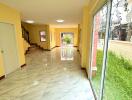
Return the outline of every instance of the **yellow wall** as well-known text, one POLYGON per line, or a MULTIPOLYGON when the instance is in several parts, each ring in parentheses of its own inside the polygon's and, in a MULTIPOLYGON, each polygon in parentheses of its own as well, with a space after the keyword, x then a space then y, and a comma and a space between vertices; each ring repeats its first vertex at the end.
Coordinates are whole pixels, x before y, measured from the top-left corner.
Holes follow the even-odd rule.
POLYGON ((79 28, 79 35, 78 38, 79 36, 78 40, 79 38, 78 42, 79 40, 78 49, 81 57, 82 55, 82 23, 81 23, 78 28, 79 28))
POLYGON ((30 24, 22 23, 22 24, 24 27, 29 33, 29 38, 31 43, 35 43, 45 49, 50 49, 50 31, 49 33, 50 29, 49 31, 49 25, 44 25, 34 24, 30 24), (40 41, 40 33, 39 32, 41 31, 45 31, 47 36, 46 37, 47 41, 43 42, 40 41))
POLYGON ((61 39, 60 41, 61 37, 60 36, 61 32, 70 32, 74 33, 74 46, 78 46, 78 28, 57 28, 55 29, 56 39, 56 46, 60 46, 61 42, 60 43, 61 39))
POLYGON ((1 51, 1 48, 0 51, 0 77, 4 75, 4 70, 3 59, 1 51))
POLYGON ((82 50, 81 51, 81 64, 82 68, 86 68, 88 73, 90 62, 91 46, 91 39, 92 41, 91 37, 92 29, 93 21, 93 17, 96 12, 103 6, 104 3, 105 5, 106 0, 93 0, 89 2, 88 6, 85 6, 83 10, 83 16, 82 23, 82 27, 81 40, 82 40, 80 45, 81 45, 82 50))
POLYGON ((24 27, 29 33, 29 38, 31 43, 36 43, 40 46, 45 49, 49 49, 49 50, 57 46, 60 46, 60 33, 63 32, 73 32, 74 34, 74 46, 78 46, 78 28, 55 28, 49 25, 42 25, 32 24, 22 23, 22 24, 24 27), (39 32, 43 30, 46 31, 47 35, 47 41, 45 42, 40 42, 40 37, 39 32))
POLYGON ((13 24, 14 24, 16 32, 16 39, 18 51, 19 55, 18 53, 19 62, 19 66, 23 65, 24 63, 25 65, 25 59, 24 52, 23 41, 21 27, 21 22, 20 13, 14 9, 9 7, 5 5, 0 3, 0 22, 8 23, 13 24))
POLYGON ((77 46, 78 44, 77 50, 81 49, 80 48, 79 45, 80 47, 81 37, 80 39, 81 28, 79 23, 78 26, 78 42, 77 46))
POLYGON ((50 28, 50 48, 54 48, 56 45, 56 37, 55 28, 51 27, 50 28))
POLYGON ((81 47, 82 47, 81 54, 81 64, 82 68, 86 68, 86 61, 87 63, 86 59, 89 57, 85 54, 88 54, 87 50, 90 50, 86 48, 90 48, 87 46, 91 43, 89 42, 90 40, 90 32, 88 33, 89 26, 87 26, 91 23, 89 23, 90 19, 90 15, 88 13, 88 7, 84 7, 83 11, 83 15, 82 28, 81 41, 82 39, 81 44, 82 42, 81 47))

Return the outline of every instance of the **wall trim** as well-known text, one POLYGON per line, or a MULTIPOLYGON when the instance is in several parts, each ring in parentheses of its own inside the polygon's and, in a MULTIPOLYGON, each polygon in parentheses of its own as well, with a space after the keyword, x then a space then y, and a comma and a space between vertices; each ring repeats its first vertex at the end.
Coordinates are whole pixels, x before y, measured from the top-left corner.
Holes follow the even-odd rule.
POLYGON ((27 64, 23 64, 22 66, 21 64, 21 68, 25 67, 26 65, 27 64))
POLYGON ((57 46, 55 47, 59 47, 61 46, 57 46))
POLYGON ((55 46, 51 48, 51 50, 57 47, 58 46, 55 46))
POLYGON ((77 46, 72 46, 75 47, 79 47, 77 46))
POLYGON ((27 52, 31 51, 29 50, 30 48, 29 46, 25 53, 25 55, 29 53, 27 52))
POLYGON ((81 53, 79 49, 77 49, 77 50, 79 54, 81 59, 81 53))
POLYGON ((1 80, 5 78, 5 75, 4 75, 0 77, 0 81, 1 80))
MULTIPOLYGON (((81 69, 87 71, 85 70, 87 69, 81 66, 81 69)), ((88 72, 86 72, 86 73, 87 73, 88 72)))

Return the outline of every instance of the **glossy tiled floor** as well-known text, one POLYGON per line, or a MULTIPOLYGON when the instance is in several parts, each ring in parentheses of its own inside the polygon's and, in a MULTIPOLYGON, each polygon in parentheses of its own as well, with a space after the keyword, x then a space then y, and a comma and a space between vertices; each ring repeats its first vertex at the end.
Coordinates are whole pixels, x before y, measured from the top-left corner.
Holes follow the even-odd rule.
POLYGON ((76 50, 76 49, 71 47, 67 48, 63 47, 62 49, 58 48, 56 48, 51 51, 44 51, 34 48, 26 55, 26 61, 27 65, 26 67, 22 69, 18 69, 18 70, 10 74, 4 79, 0 81, 0 100, 94 100, 91 88, 90 87, 89 81, 87 79, 85 71, 81 70, 80 65, 80 61, 79 54, 76 50))

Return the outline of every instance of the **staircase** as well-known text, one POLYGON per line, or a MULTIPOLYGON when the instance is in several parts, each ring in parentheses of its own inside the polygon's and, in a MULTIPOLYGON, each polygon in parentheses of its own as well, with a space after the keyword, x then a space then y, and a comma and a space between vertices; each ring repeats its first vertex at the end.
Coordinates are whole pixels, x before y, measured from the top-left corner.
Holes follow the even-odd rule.
POLYGON ((22 25, 22 36, 26 42, 28 42, 30 45, 29 37, 29 33, 22 25))
MULTIPOLYGON (((29 50, 29 48, 32 49, 38 48, 44 50, 42 45, 40 44, 31 44, 29 38, 29 33, 22 24, 21 27, 22 25, 22 36, 24 40, 24 44, 23 42, 24 46, 25 54, 27 54, 29 50)), ((46 50, 46 49, 45 48, 45 50, 46 50)))
POLYGON ((22 25, 22 36, 24 40, 23 41, 24 49, 26 55, 27 53, 28 52, 30 47, 31 47, 29 39, 29 33, 22 25))

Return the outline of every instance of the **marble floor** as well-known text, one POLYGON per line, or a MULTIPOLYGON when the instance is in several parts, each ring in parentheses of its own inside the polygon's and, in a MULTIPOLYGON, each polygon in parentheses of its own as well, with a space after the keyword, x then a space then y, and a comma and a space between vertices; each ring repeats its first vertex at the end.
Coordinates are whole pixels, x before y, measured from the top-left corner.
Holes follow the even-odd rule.
POLYGON ((0 100, 94 100, 94 97, 85 71, 81 69, 80 65, 80 61, 79 54, 75 48, 71 47, 65 47, 59 48, 60 47, 56 48, 51 51, 44 51, 37 48, 32 48, 26 56, 26 62, 27 66, 21 69, 21 68, 10 74, 4 79, 0 81, 0 100))

